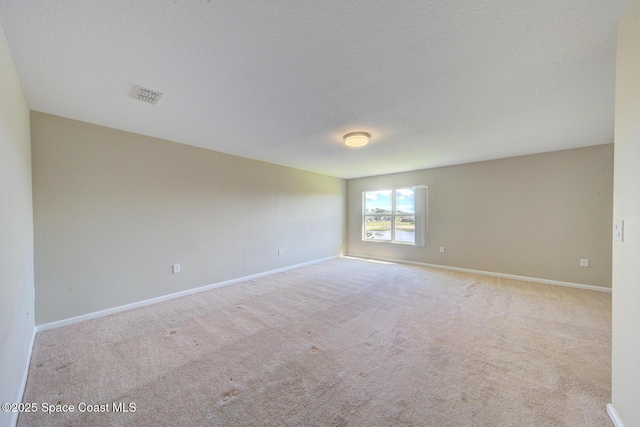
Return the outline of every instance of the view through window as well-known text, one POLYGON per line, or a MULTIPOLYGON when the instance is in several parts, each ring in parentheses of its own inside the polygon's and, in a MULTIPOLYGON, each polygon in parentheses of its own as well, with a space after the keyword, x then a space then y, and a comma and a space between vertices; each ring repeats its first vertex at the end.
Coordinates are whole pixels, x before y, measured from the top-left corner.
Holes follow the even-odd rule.
POLYGON ((363 222, 363 240, 384 241, 398 243, 416 244, 416 187, 404 187, 400 188, 369 191, 363 192, 363 205, 364 209, 363 222))

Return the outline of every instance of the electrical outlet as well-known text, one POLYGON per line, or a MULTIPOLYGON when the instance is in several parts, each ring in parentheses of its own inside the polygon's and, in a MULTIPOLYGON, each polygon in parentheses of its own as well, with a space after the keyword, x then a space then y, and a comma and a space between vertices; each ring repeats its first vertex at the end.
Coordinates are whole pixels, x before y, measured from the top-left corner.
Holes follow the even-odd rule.
POLYGON ((172 266, 172 270, 173 274, 176 274, 181 272, 181 265, 179 264, 175 264, 172 266))
POLYGON ((278 255, 282 255, 284 254, 284 250, 282 249, 278 249, 278 255))
POLYGON ((445 247, 440 247, 439 250, 440 253, 445 253, 445 247))
POLYGON ((589 259, 580 259, 580 266, 583 267, 589 267, 589 259))

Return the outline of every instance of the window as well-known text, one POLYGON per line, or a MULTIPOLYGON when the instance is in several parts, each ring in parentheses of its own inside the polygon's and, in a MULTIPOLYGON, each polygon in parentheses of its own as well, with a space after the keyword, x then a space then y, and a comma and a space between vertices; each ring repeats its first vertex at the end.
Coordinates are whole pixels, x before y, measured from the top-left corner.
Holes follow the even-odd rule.
POLYGON ((368 191, 363 191, 363 240, 410 244, 424 247, 426 242, 427 186, 412 186, 399 188, 368 191))

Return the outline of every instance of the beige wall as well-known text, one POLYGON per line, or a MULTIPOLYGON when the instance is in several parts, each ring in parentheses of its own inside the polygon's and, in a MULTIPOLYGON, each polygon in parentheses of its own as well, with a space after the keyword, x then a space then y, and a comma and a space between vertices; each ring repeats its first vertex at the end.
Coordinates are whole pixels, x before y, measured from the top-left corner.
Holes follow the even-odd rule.
POLYGON ((624 220, 624 241, 613 243, 613 317, 612 374, 612 403, 624 423, 627 427, 640 426, 640 229, 640 49, 640 1, 634 0, 620 21, 618 29, 616 96, 614 199, 614 218, 624 220))
POLYGON ((36 323, 41 324, 77 316, 194 288, 340 254, 345 227, 344 220, 346 184, 344 180, 237 157, 40 113, 31 112, 32 131, 36 283, 36 323), (171 265, 181 263, 182 273, 172 274, 171 265))
POLYGON ((348 253, 413 261, 513 275, 605 287, 611 286, 611 238, 613 158, 613 144, 598 146, 396 174, 348 180, 348 253), (362 242, 361 235, 362 191, 423 183, 429 186, 428 247, 422 247, 376 242, 362 242), (585 268, 578 266, 581 258, 590 259, 590 266, 585 268), (446 247, 444 255, 439 253, 440 245, 446 247))
MULTIPOLYGON (((2 26, 0 24, 0 346, 0 402, 15 402, 19 396, 23 375, 27 366, 34 326, 33 233, 31 174, 31 163, 29 113, 22 89, 2 26)), ((0 411, 0 425, 10 425, 13 414, 0 411)))

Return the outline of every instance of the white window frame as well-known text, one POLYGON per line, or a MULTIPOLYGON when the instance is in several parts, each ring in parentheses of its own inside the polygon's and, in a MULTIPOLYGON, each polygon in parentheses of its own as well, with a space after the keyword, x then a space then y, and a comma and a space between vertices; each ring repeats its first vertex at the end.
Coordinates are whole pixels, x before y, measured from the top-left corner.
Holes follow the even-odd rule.
POLYGON ((367 242, 390 243, 417 246, 426 246, 427 239, 428 189, 427 185, 408 185, 399 187, 364 190, 362 193, 362 240, 367 242), (391 191, 391 212, 388 214, 382 214, 378 213, 374 214, 366 212, 366 193, 376 191, 391 191), (391 235, 390 239, 372 239, 366 237, 366 227, 367 217, 374 216, 390 216, 390 223, 391 235), (414 242, 400 241, 396 240, 396 217, 414 216, 414 242), (414 214, 398 213, 396 207, 397 191, 410 188, 414 189, 414 214), (424 189, 423 196, 416 197, 419 192, 415 192, 418 189, 424 189))

